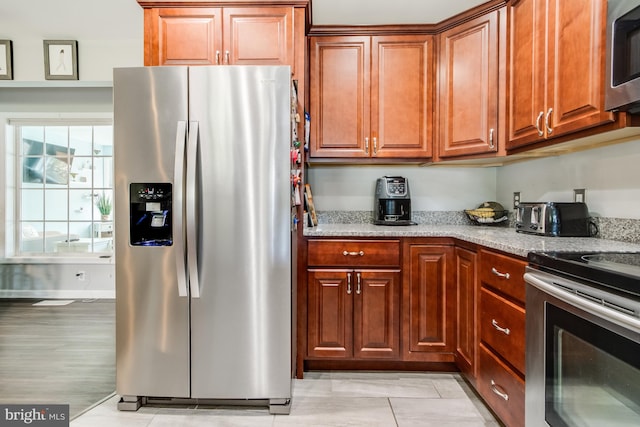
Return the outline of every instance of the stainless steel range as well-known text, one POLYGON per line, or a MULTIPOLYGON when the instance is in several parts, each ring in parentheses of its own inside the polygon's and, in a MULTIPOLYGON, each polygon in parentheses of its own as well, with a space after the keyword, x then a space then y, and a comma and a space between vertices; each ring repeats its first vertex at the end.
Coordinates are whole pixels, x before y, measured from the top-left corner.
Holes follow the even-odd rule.
POLYGON ((526 313, 526 426, 623 426, 640 425, 640 253, 621 253, 613 252, 595 253, 548 252, 529 254, 529 266, 524 277, 527 284, 526 313))

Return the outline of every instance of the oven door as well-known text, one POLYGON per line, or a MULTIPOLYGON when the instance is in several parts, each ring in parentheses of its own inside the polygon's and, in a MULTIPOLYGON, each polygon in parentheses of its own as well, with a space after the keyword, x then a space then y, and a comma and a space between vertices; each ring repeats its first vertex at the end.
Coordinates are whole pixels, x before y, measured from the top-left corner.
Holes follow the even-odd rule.
POLYGON ((526 315, 526 400, 525 417, 527 426, 621 426, 640 425, 640 319, 608 308, 602 304, 564 290, 564 286, 576 289, 576 284, 559 277, 529 269, 525 276, 527 284, 526 315))

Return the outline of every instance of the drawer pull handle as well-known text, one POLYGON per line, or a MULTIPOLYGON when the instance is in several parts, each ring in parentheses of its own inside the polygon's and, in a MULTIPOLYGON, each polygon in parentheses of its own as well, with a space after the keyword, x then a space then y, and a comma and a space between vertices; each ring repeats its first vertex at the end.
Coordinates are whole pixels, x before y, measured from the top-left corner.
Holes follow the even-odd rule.
POLYGON ((510 335, 510 329, 508 328, 503 328, 499 326, 497 321, 494 319, 492 319, 492 322, 491 322, 494 328, 499 331, 504 333, 506 335, 510 335))
POLYGON ((491 272, 495 275, 502 278, 507 279, 511 278, 509 273, 502 273, 498 271, 495 267, 492 267, 491 272))
POLYGON ((503 391, 501 391, 501 388, 495 383, 493 379, 491 381, 491 385, 490 387, 492 392, 507 401, 509 400, 509 398, 508 394, 503 391))
POLYGON ((345 251, 347 250, 343 251, 343 256, 363 256, 365 255, 364 251, 355 252, 357 251, 348 252, 349 251, 345 251))

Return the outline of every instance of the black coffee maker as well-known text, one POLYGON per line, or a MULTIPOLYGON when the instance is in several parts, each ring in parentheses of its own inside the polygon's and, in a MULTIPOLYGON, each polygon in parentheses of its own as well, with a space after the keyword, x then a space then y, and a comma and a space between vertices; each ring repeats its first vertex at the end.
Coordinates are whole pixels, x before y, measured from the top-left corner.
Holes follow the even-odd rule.
POLYGON ((379 225, 416 225, 411 219, 411 201, 408 181, 406 178, 398 176, 386 176, 377 179, 374 200, 374 224, 379 225))

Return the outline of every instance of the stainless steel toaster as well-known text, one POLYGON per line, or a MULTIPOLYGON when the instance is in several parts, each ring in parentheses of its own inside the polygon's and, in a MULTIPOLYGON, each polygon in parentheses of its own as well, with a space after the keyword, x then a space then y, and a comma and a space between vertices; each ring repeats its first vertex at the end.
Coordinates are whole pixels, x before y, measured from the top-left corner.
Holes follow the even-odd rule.
POLYGON ((522 202, 516 210, 515 229, 519 232, 551 236, 578 237, 587 237, 592 235, 592 222, 590 218, 588 209, 586 203, 576 202, 536 202, 532 203, 522 202))

